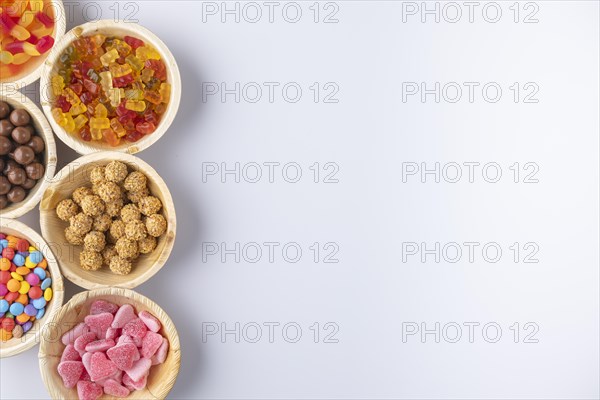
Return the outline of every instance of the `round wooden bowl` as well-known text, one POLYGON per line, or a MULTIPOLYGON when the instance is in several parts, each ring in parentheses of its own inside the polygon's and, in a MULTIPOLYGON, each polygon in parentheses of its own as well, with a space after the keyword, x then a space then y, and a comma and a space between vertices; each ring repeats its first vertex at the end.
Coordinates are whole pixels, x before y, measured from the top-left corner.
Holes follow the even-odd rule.
POLYGON ((149 30, 138 24, 126 22, 109 20, 101 20, 94 22, 89 22, 74 28, 65 34, 60 42, 56 44, 44 65, 41 77, 40 89, 43 109, 58 137, 66 144, 80 154, 88 154, 99 151, 119 151, 134 154, 147 148, 163 136, 173 121, 179 107, 181 95, 181 80, 179 70, 174 57, 166 45, 155 35, 149 30), (68 133, 54 121, 51 113, 53 98, 51 91, 51 78, 58 67, 58 59, 65 49, 76 39, 82 36, 87 36, 100 33, 109 36, 115 36, 122 37, 128 35, 141 39, 159 52, 167 68, 167 81, 172 85, 170 102, 155 131, 134 143, 123 141, 119 146, 113 147, 102 141, 93 141, 87 142, 74 135, 68 133))
MULTIPOLYGON (((11 90, 10 91, 15 92, 23 87, 32 83, 40 78, 44 64, 50 53, 49 52, 27 62, 27 68, 24 68, 19 74, 9 77, 0 77, 0 83, 5 91, 11 90)), ((66 15, 63 1, 59 0, 50 0, 48 1, 44 1, 45 5, 48 4, 53 9, 55 18, 55 27, 52 35, 55 41, 55 45, 64 36, 66 29, 66 15)))
POLYGON ((13 356, 25 351, 35 346, 40 341, 40 333, 43 333, 46 325, 58 311, 62 305, 64 293, 62 277, 55 257, 51 249, 41 236, 28 226, 16 220, 4 219, 3 217, 0 221, 0 231, 3 233, 13 235, 27 240, 42 252, 48 263, 48 268, 52 281, 52 285, 53 297, 50 301, 47 306, 45 315, 39 320, 34 321, 32 328, 20 338, 13 338, 6 342, 0 341, 0 358, 13 356))
MULTIPOLYGON (((121 288, 106 288, 78 293, 55 314, 45 333, 42 337, 39 353, 39 364, 43 380, 52 399, 77 399, 77 388, 67 389, 57 371, 57 369, 64 347, 60 337, 88 315, 91 304, 96 300, 102 300, 109 301, 118 305, 131 304, 138 313, 145 310, 151 313, 160 320, 162 327, 159 333, 166 337, 169 342, 169 351, 166 359, 163 364, 152 366, 145 390, 131 392, 127 399, 164 399, 172 388, 176 380, 180 366, 180 344, 177 331, 171 319, 156 303, 134 291, 121 288)), ((102 400, 111 397, 103 395, 102 400)))
POLYGON ((163 267, 171 252, 174 244, 176 233, 176 215, 171 195, 165 183, 155 170, 141 159, 129 154, 117 152, 100 152, 80 157, 62 169, 44 193, 40 205, 40 223, 43 236, 55 245, 60 258, 60 266, 64 277, 74 283, 86 289, 93 289, 112 286, 132 289, 143 283, 154 275, 163 267), (151 194, 160 199, 163 205, 161 212, 166 219, 168 224, 166 233, 158 239, 157 247, 152 253, 141 256, 133 262, 133 267, 131 273, 127 275, 118 275, 113 273, 105 267, 97 271, 85 271, 80 266, 79 255, 83 247, 71 245, 65 240, 64 231, 69 224, 59 219, 55 210, 59 202, 70 197, 75 189, 81 186, 90 186, 89 173, 96 166, 102 166, 114 160, 123 162, 129 166, 130 170, 138 170, 146 175, 148 179, 148 186, 151 194))
POLYGON ((38 107, 26 96, 20 92, 15 93, 0 95, 0 99, 6 102, 13 108, 25 109, 30 115, 37 134, 41 136, 45 143, 44 157, 46 169, 45 174, 29 192, 26 198, 21 202, 12 204, 4 209, 0 210, 0 217, 5 218, 18 218, 34 208, 41 199, 42 194, 49 184, 53 177, 56 169, 57 159, 56 146, 53 133, 48 121, 38 107))

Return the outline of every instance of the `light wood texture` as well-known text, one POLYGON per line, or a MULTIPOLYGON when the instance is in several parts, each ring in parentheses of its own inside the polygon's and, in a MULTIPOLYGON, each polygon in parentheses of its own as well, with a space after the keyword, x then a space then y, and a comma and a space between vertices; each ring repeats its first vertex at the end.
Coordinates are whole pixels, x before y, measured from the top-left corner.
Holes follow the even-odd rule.
POLYGON ((124 152, 134 154, 147 148, 163 136, 173 121, 179 107, 181 95, 181 80, 179 70, 176 61, 169 49, 159 38, 146 28, 134 23, 106 20, 101 20, 96 22, 89 22, 74 28, 65 34, 59 43, 55 45, 44 65, 41 77, 40 89, 43 109, 58 137, 66 144, 80 154, 88 154, 99 151, 107 150, 124 152), (135 143, 124 142, 115 148, 101 141, 86 142, 74 135, 69 134, 55 122, 51 114, 52 104, 52 98, 50 80, 57 68, 57 61, 64 50, 78 37, 92 35, 98 33, 110 36, 122 37, 128 35, 144 40, 159 52, 167 68, 167 81, 172 85, 171 97, 167 109, 163 115, 155 132, 145 136, 135 143))
MULTIPOLYGON (((2 90, 4 93, 15 92, 39 79, 41 75, 44 63, 50 53, 47 53, 27 62, 27 68, 24 68, 22 72, 16 75, 9 77, 4 77, 0 79, 0 83, 2 86, 2 90)), ((55 45, 64 36, 66 29, 66 15, 64 5, 62 0, 50 0, 48 3, 54 8, 55 22, 55 28, 52 35, 55 40, 55 45)))
MULTIPOLYGON (((68 389, 64 387, 63 382, 57 371, 61 355, 65 347, 60 339, 64 333, 80 322, 88 315, 91 304, 96 300, 103 300, 112 302, 119 305, 130 304, 134 307, 137 313, 145 310, 150 312, 158 318, 163 326, 160 332, 169 342, 169 350, 167 358, 163 364, 152 367, 148 379, 148 385, 145 390, 131 392, 127 399, 164 399, 172 388, 176 380, 180 366, 180 344, 177 331, 169 316, 154 302, 134 291, 120 288, 106 288, 79 293, 60 309, 48 326, 48 334, 42 337, 39 354, 39 364, 43 380, 52 399, 77 399, 77 388, 68 389)), ((112 397, 105 395, 101 399, 112 399, 112 397)))
POLYGON ((0 96, 1 100, 6 102, 14 108, 21 108, 26 110, 30 115, 34 126, 38 135, 42 137, 45 143, 44 157, 46 169, 44 177, 38 181, 34 187, 29 192, 26 198, 21 202, 12 204, 0 211, 0 217, 5 218, 18 218, 34 208, 40 200, 43 193, 54 176, 57 160, 56 146, 53 133, 47 119, 41 111, 28 97, 21 93, 17 92, 0 96))
POLYGON ((59 310, 63 303, 64 291, 62 277, 55 257, 51 249, 41 236, 32 229, 19 221, 1 218, 0 221, 0 231, 3 233, 13 235, 27 240, 42 252, 48 263, 48 268, 52 281, 53 298, 50 301, 47 306, 45 315, 39 320, 34 321, 32 329, 21 338, 13 338, 6 342, 0 341, 0 358, 13 356, 25 351, 35 346, 46 332, 47 324, 59 310))
POLYGON ((134 288, 149 279, 161 269, 167 260, 172 250, 176 234, 176 214, 171 195, 165 183, 155 170, 142 160, 130 154, 115 152, 98 152, 77 159, 62 169, 57 175, 54 182, 49 186, 43 195, 40 205, 40 223, 43 236, 58 249, 61 270, 65 278, 86 289, 90 289, 113 286, 127 288, 134 288), (133 268, 131 274, 122 276, 114 274, 106 267, 97 271, 85 271, 80 266, 79 255, 83 247, 69 244, 65 241, 64 231, 68 223, 59 219, 55 210, 59 202, 66 198, 70 198, 73 191, 80 186, 91 186, 89 179, 89 173, 95 166, 104 165, 114 160, 122 161, 129 166, 130 170, 138 170, 146 175, 148 179, 148 186, 151 194, 159 198, 164 206, 161 212, 166 219, 168 225, 166 233, 158 239, 157 247, 151 254, 143 255, 133 262, 133 268))

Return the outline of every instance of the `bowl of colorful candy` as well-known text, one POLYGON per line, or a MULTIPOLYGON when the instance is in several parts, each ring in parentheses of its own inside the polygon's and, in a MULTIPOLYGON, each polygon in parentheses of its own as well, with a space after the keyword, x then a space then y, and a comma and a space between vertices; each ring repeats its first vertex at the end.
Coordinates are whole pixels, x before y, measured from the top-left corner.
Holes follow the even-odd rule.
POLYGON ((9 357, 20 353, 29 349, 37 344, 41 335, 45 334, 45 326, 62 305, 63 299, 63 284, 61 274, 54 255, 47 243, 33 230, 19 221, 8 219, 1 219, 0 227, 0 357, 9 357))
POLYGON ((41 78, 42 106, 54 130, 60 139, 81 155, 104 150, 113 150, 134 154, 150 146, 163 135, 171 124, 178 110, 181 94, 181 79, 175 59, 165 44, 151 32, 139 24, 103 20, 84 24, 69 31, 55 46, 45 64, 41 78))
POLYGON ((70 256, 61 258, 61 270, 65 278, 82 287, 90 289, 112 286, 132 289, 148 280, 164 266, 173 248, 176 235, 176 213, 169 189, 155 170, 142 160, 130 154, 119 152, 99 152, 80 157, 59 171, 59 178, 49 185, 40 202, 40 223, 43 236, 58 247, 62 253, 70 256))
POLYGON ((39 363, 42 376, 52 399, 76 399, 95 400, 103 396, 136 399, 165 399, 175 383, 180 367, 180 344, 177 331, 171 319, 155 302, 133 291, 121 288, 105 288, 84 292, 76 295, 57 312, 48 327, 48 334, 42 337, 39 353, 39 363))
POLYGON ((7 1, 3 0, 0 9, 0 81, 1 85, 12 84, 22 87, 35 81, 40 77, 43 64, 55 43, 61 39, 65 32, 66 26, 65 10, 61 0, 23 0, 7 1))
POLYGON ((41 110, 30 100, 19 92, 12 94, 0 95, 0 216, 4 218, 17 218, 34 208, 40 200, 43 192, 53 177, 57 161, 55 141, 51 127, 41 110))

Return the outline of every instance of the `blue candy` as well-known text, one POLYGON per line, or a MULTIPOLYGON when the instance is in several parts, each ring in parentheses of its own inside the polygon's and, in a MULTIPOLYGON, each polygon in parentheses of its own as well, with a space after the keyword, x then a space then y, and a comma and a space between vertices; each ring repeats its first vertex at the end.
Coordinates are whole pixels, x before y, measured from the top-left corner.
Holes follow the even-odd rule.
POLYGON ((39 309, 35 317, 36 317, 36 320, 38 320, 42 318, 44 316, 45 312, 45 308, 41 308, 43 309, 39 309))
POLYGON ((45 307, 47 302, 46 301, 43 297, 39 297, 41 298, 35 299, 32 302, 32 303, 35 308, 39 310, 45 307))
POLYGON ((1 240, 0 241, 0 250, 1 250, 8 247, 8 240, 4 239, 3 239, 1 240))
POLYGON ((34 251, 29 254, 29 255, 31 262, 35 263, 36 264, 40 263, 43 259, 42 253, 39 251, 34 251))
POLYGON ((51 286, 52 282, 52 280, 51 278, 47 278, 45 279, 44 279, 40 287, 41 287, 42 290, 46 290, 47 288, 51 286))
POLYGON ((44 269, 39 267, 35 267, 33 271, 40 279, 40 280, 44 280, 46 277, 46 273, 44 269))
POLYGON ((3 299, 1 300, 0 301, 0 313, 4 314, 7 310, 8 311, 10 306, 8 302, 4 299, 3 299))
POLYGON ((22 314, 24 310, 24 306, 20 303, 14 302, 10 307, 10 313, 17 316, 22 314))
POLYGON ((24 265, 25 261, 25 259, 22 255, 18 254, 16 254, 13 259, 12 261, 15 265, 19 267, 24 265))

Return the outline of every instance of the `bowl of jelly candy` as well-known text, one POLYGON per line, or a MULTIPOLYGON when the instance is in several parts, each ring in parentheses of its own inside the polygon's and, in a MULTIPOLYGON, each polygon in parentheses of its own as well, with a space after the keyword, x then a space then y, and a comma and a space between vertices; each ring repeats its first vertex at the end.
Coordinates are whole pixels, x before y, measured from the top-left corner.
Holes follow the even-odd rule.
POLYGON ((173 121, 180 103, 181 91, 181 79, 175 59, 165 44, 149 30, 137 24, 101 20, 81 25, 66 33, 56 45, 44 66, 40 86, 43 109, 57 135, 62 141, 80 154, 109 150, 134 154, 150 146, 164 134, 173 121))
POLYGON ((0 11, 0 83, 4 85, 16 85, 16 89, 34 82, 40 78, 43 65, 55 43, 65 34, 66 24, 64 5, 61 0, 2 0, 0 11))

